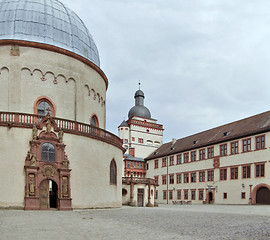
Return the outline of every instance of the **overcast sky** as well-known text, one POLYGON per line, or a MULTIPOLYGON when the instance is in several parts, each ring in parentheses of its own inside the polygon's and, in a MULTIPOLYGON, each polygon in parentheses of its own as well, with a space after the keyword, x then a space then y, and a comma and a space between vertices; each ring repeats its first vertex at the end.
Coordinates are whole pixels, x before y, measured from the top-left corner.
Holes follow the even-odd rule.
POLYGON ((117 127, 127 116, 129 110, 134 104, 134 94, 138 87, 138 81, 141 80, 141 88, 145 94, 145 105, 151 111, 152 117, 165 126, 164 142, 168 142, 173 138, 180 138, 269 110, 270 102, 270 0, 126 0, 60 0, 68 7, 77 13, 85 23, 93 37, 99 51, 102 69, 109 79, 109 87, 107 93, 107 130, 117 134, 117 127))

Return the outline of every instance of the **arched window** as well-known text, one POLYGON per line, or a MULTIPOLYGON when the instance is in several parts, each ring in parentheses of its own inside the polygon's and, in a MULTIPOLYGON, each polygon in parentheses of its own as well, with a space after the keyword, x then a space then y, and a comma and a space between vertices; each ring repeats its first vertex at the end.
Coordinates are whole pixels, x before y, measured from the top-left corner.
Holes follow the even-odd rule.
POLYGON ((114 160, 112 160, 110 164, 110 184, 115 184, 116 186, 117 182, 117 169, 116 164, 114 160))
POLYGON ((55 117, 55 113, 56 109, 54 104, 49 98, 45 96, 40 96, 34 103, 34 114, 36 114, 42 116, 47 116, 47 115, 55 117))
POLYGON ((90 120, 90 123, 92 126, 99 127, 98 119, 97 119, 96 115, 93 115, 90 120))
POLYGON ((37 110, 37 114, 43 116, 48 116, 46 115, 52 116, 52 108, 50 104, 46 101, 41 101, 38 105, 37 110))
POLYGON ((55 160, 55 150, 54 146, 50 143, 44 143, 41 148, 41 160, 43 161, 54 162, 55 160))

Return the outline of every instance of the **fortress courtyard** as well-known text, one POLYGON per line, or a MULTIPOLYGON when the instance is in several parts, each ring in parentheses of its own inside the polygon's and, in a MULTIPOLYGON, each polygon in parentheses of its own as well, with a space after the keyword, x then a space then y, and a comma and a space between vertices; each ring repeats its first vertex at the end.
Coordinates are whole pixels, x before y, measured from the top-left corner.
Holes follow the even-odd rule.
POLYGON ((157 208, 142 208, 124 207, 120 209, 101 209, 62 211, 33 211, 11 210, 0 210, 0 240, 10 239, 22 240, 39 239, 44 240, 63 239, 67 240, 82 239, 115 239, 120 240, 133 239, 140 240, 161 239, 200 240, 221 239, 270 240, 270 205, 165 205, 161 205, 157 208))

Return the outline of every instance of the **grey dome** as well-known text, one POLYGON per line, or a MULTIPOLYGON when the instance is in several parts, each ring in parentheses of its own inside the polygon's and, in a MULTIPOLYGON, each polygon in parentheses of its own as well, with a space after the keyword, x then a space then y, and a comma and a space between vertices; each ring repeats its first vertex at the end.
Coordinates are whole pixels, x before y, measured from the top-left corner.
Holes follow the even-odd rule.
POLYGON ((137 90, 134 97, 135 98, 139 96, 142 96, 144 99, 144 92, 141 90, 137 90))
POLYGON ((52 45, 75 53, 89 60, 99 67, 100 65, 99 56, 97 48, 88 30, 82 21, 74 12, 67 8, 62 3, 57 0, 0 0, 0 40, 8 39, 17 40, 21 40, 42 43, 52 45))
POLYGON ((131 108, 128 114, 128 118, 130 118, 134 116, 146 118, 150 119, 151 118, 151 114, 148 108, 144 106, 144 98, 145 98, 144 94, 142 90, 137 90, 135 93, 134 97, 135 99, 135 106, 131 108))
POLYGON ((130 118, 134 116, 146 118, 150 119, 151 118, 151 114, 148 108, 144 106, 135 106, 131 108, 128 114, 128 118, 130 118))

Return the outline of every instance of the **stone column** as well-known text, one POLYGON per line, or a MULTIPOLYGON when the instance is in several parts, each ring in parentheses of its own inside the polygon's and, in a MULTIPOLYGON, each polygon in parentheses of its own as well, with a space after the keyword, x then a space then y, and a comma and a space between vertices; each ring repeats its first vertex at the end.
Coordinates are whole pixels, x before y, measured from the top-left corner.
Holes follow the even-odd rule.
POLYGON ((131 170, 130 185, 130 199, 129 206, 135 206, 134 197, 134 186, 133 175, 133 171, 131 170))
POLYGON ((153 204, 151 204, 151 185, 149 181, 148 186, 148 202, 146 206, 149 207, 153 207, 153 204))

